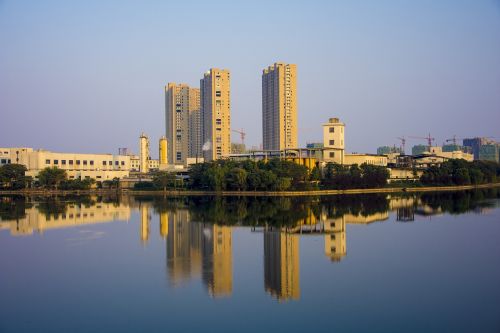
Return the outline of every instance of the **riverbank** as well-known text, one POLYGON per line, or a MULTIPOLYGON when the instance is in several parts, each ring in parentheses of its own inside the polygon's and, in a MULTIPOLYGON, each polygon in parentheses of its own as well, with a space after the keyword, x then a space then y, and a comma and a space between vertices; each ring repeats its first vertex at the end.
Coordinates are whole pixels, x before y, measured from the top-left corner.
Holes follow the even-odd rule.
POLYGON ((407 188, 395 187, 364 189, 328 190, 294 191, 223 191, 219 192, 213 191, 201 191, 191 190, 143 191, 123 189, 100 189, 78 190, 51 190, 29 189, 14 191, 0 191, 0 195, 48 196, 61 195, 113 195, 122 194, 138 196, 169 196, 173 197, 190 196, 262 196, 266 197, 285 196, 317 196, 334 195, 357 194, 384 193, 403 193, 455 191, 490 188, 500 187, 500 183, 493 183, 489 184, 456 186, 439 186, 417 187, 409 187, 407 188))

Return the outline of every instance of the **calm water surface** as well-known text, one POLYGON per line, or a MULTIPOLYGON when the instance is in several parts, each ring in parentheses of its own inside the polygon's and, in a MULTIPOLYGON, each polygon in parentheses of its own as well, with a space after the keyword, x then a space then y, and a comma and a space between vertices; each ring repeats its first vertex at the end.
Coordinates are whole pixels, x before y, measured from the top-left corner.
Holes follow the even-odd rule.
POLYGON ((500 190, 400 196, 388 195, 344 196, 313 198, 193 198, 179 199, 136 197, 69 197, 49 198, 0 197, 0 332, 254 332, 259 331, 314 332, 500 332, 500 190))

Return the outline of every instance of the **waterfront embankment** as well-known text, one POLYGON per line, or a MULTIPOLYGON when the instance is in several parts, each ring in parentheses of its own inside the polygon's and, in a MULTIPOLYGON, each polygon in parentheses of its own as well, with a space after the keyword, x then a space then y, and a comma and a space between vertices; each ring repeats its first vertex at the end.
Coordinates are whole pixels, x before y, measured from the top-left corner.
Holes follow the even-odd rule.
POLYGON ((285 191, 211 191, 189 190, 150 190, 146 191, 123 189, 100 189, 78 190, 65 190, 27 189, 12 191, 0 191, 0 195, 15 195, 38 196, 71 195, 102 195, 127 194, 137 196, 169 196, 173 197, 190 196, 260 196, 264 197, 293 196, 322 196, 335 195, 358 194, 384 193, 433 192, 469 190, 500 187, 500 183, 488 183, 490 184, 454 186, 438 186, 416 187, 395 187, 356 189, 332 190, 285 191))

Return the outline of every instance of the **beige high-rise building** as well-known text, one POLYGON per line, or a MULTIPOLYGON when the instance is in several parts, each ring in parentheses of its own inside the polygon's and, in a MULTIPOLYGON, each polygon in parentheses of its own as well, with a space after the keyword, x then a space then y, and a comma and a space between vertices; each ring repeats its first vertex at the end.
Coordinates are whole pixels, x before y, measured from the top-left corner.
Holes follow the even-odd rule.
POLYGON ((203 155, 205 161, 209 161, 221 158, 231 153, 231 122, 230 85, 230 75, 229 70, 213 68, 204 74, 204 77, 200 80, 201 104, 203 155))
POLYGON ((263 137, 263 149, 268 150, 279 150, 298 147, 297 132, 297 86, 296 82, 297 70, 295 64, 276 63, 263 70, 262 79, 262 115, 263 137))
POLYGON ((191 123, 192 119, 195 120, 200 117, 193 116, 200 113, 200 92, 198 88, 192 88, 185 84, 168 83, 165 89, 166 134, 168 145, 168 164, 185 164, 187 157, 195 157, 193 150, 200 150, 200 140, 192 141, 199 137, 200 125, 194 127, 191 123))

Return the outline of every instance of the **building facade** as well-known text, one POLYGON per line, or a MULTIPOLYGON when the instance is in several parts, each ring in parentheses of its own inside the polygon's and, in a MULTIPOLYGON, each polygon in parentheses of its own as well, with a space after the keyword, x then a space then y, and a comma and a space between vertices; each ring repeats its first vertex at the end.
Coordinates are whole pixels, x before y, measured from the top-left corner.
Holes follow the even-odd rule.
POLYGON ((340 122, 338 118, 330 118, 328 122, 322 125, 323 129, 323 160, 326 162, 331 162, 340 164, 344 164, 345 144, 344 140, 345 136, 345 123, 340 122))
POLYGON ((192 88, 185 84, 168 83, 165 89, 165 105, 166 127, 166 134, 168 145, 168 164, 185 164, 186 158, 193 157, 195 151, 200 150, 201 146, 200 134, 201 126, 199 119, 200 109, 200 90, 196 88, 192 88))
POLYGON ((35 150, 31 148, 22 147, 24 148, 0 148, 1 154, 1 160, 9 161, 11 163, 24 165, 27 169, 26 175, 36 178, 39 172, 47 167, 55 167, 65 170, 69 179, 86 179, 91 178, 97 181, 111 180, 115 178, 120 178, 127 177, 131 168, 130 156, 115 155, 109 154, 89 154, 67 153, 61 153, 44 150, 35 150))
POLYGON ((463 146, 470 147, 471 147, 473 155, 474 155, 474 159, 480 159, 480 150, 483 145, 489 145, 496 144, 496 142, 495 141, 488 138, 482 137, 478 137, 474 138, 469 138, 463 139, 463 146))
POLYGON ((201 105, 202 133, 202 150, 205 161, 209 161, 221 158, 227 156, 231 153, 231 112, 230 89, 230 70, 213 68, 208 71, 200 81, 201 105))
POLYGON ((262 79, 262 113, 263 147, 264 150, 279 150, 298 147, 297 132, 297 86, 296 82, 297 76, 297 69, 295 64, 276 63, 263 70, 262 79))

